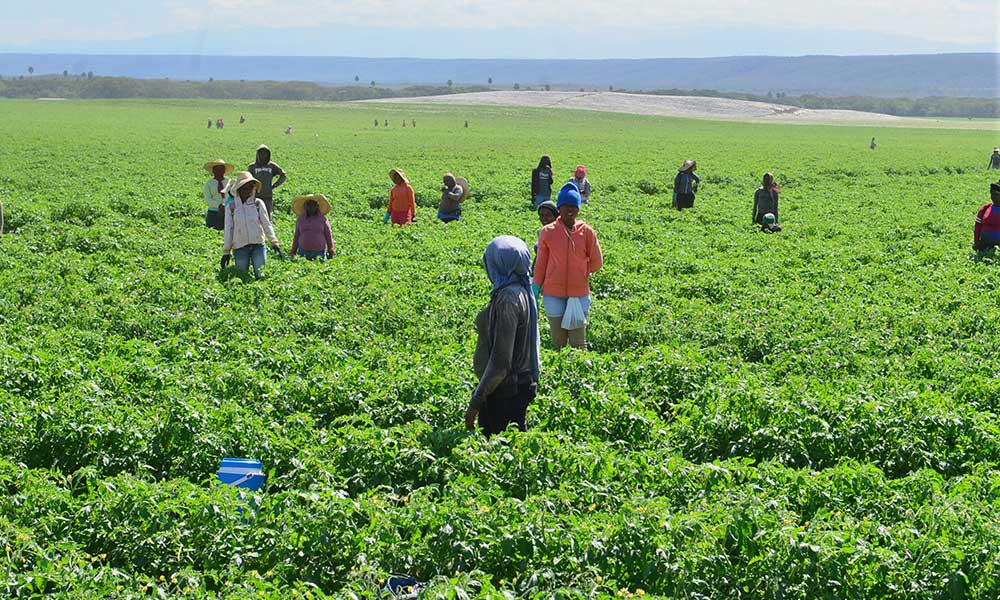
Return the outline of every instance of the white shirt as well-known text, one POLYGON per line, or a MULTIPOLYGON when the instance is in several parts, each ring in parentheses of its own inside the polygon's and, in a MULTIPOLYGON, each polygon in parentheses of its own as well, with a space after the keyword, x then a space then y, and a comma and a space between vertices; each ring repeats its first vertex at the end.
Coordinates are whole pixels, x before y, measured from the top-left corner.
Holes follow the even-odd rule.
MULTIPOLYGON (((225 196, 218 191, 218 182, 214 177, 207 180, 204 187, 204 197, 207 205, 210 210, 216 210, 225 202, 225 196)), ((227 189, 230 182, 230 178, 222 178, 223 189, 227 189)))
POLYGON ((255 198, 252 203, 246 203, 237 197, 225 208, 224 237, 224 244, 223 251, 228 254, 232 249, 236 249, 253 244, 263 244, 265 238, 273 244, 278 244, 267 210, 262 200, 255 198))

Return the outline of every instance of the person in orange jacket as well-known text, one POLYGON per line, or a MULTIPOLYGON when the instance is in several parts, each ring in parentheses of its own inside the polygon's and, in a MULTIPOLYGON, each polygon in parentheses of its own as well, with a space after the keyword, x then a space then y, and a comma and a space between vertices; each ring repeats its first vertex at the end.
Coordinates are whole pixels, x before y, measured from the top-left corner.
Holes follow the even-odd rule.
POLYGON ((589 277, 603 266, 603 257, 596 233, 589 225, 577 219, 582 201, 579 190, 573 183, 566 183, 558 194, 557 206, 559 218, 542 229, 539 235, 537 257, 533 280, 534 292, 541 293, 554 347, 558 349, 568 344, 574 348, 587 349, 586 326, 569 330, 563 328, 563 318, 570 300, 579 301, 586 316, 591 306, 589 277))
POLYGON ((390 180, 395 184, 391 190, 386 215, 384 222, 390 221, 395 225, 409 225, 414 221, 416 209, 414 190, 410 185, 403 171, 394 168, 389 171, 390 180))

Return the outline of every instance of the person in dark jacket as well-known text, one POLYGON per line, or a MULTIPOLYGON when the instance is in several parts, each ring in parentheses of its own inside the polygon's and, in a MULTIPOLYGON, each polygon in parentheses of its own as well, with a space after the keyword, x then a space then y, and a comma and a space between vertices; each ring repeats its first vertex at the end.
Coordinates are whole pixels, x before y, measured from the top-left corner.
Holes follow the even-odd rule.
POLYGON ((1000 245, 1000 181, 991 184, 990 189, 991 202, 982 205, 977 213, 974 228, 974 249, 978 251, 984 251, 1000 245))
POLYGON ((994 147, 993 152, 990 158, 988 169, 1000 170, 1000 147, 994 147))
POLYGON ((697 165, 696 161, 692 160, 685 160, 674 179, 673 205, 679 212, 686 208, 693 208, 693 204, 699 183, 700 179, 696 173, 697 165))
POLYGON ((273 191, 282 185, 287 179, 286 174, 279 165, 271 161, 271 151, 268 146, 262 144, 257 149, 255 162, 249 165, 247 170, 261 183, 260 190, 257 197, 263 201, 268 211, 268 216, 273 222, 274 206, 273 191))
POLYGON ((504 431, 512 423, 523 432, 527 430, 526 409, 536 396, 540 372, 540 341, 538 321, 538 307, 530 286, 530 254, 525 243, 515 236, 501 236, 491 240, 482 258, 492 286, 489 304, 477 315, 475 323, 478 334, 473 364, 479 382, 473 393, 465 415, 466 430, 474 431, 477 415, 480 427, 487 436, 504 431))
POLYGON ((762 185, 754 192, 752 220, 756 225, 760 225, 762 230, 768 232, 781 231, 778 218, 778 205, 780 188, 776 185, 772 173, 765 173, 762 180, 762 185))
POLYGON ((540 159, 538 166, 532 171, 531 188, 531 192, 533 200, 536 206, 540 205, 544 202, 551 200, 552 188, 554 177, 550 157, 544 154, 540 159))

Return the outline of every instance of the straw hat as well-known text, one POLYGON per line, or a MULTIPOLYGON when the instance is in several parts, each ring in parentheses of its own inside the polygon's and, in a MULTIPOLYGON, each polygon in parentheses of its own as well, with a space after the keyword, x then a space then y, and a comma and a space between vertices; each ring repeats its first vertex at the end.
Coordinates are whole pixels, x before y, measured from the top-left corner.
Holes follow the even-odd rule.
POLYGON ((993 150, 993 152, 1000 152, 1000 147, 994 147, 993 150))
POLYGON ((679 170, 680 172, 684 172, 696 167, 696 161, 692 160, 685 160, 679 170))
POLYGON ((255 193, 259 192, 261 185, 260 181, 255 178, 249 171, 242 171, 237 173, 235 177, 231 181, 229 187, 229 193, 236 196, 239 189, 248 183, 253 183, 255 187, 255 193))
POLYGON ((204 169, 209 173, 213 173, 214 167, 219 166, 225 167, 224 175, 228 176, 235 169, 234 165, 230 164, 225 161, 221 159, 219 159, 209 162, 204 165, 204 169))
POLYGON ((462 188, 463 192, 462 199, 461 197, 460 202, 464 201, 468 198, 470 191, 470 187, 468 182, 466 178, 462 177, 455 177, 456 184, 462 188))
POLYGON ((389 170, 389 176, 391 180, 395 183, 395 175, 397 175, 402 179, 403 183, 410 184, 405 174, 402 170, 395 168, 389 170))
POLYGON ((305 211, 305 204, 310 201, 315 201, 318 205, 320 214, 325 215, 331 210, 331 206, 326 196, 322 194, 309 194, 297 197, 293 199, 291 207, 293 212, 300 217, 305 211))

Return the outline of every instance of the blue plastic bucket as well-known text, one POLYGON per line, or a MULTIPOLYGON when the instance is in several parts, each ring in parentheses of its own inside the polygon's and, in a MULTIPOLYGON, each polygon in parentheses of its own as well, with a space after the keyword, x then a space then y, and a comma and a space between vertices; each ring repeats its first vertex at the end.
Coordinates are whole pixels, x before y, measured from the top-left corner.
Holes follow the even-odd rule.
POLYGON ((216 474, 219 481, 223 484, 252 491, 258 491, 264 487, 265 479, 261 462, 257 460, 244 458, 225 458, 221 461, 219 469, 216 474))

